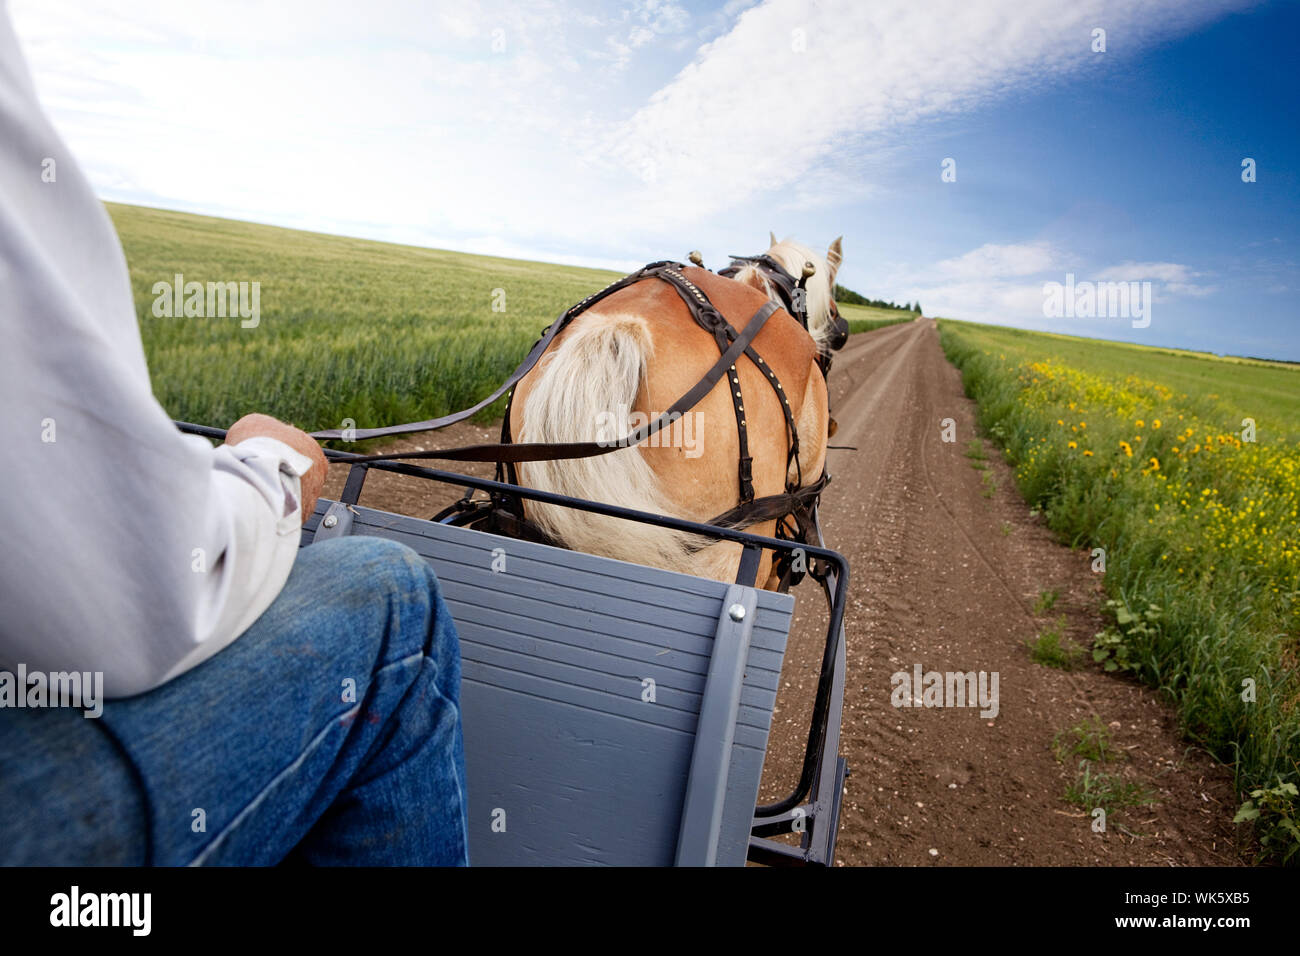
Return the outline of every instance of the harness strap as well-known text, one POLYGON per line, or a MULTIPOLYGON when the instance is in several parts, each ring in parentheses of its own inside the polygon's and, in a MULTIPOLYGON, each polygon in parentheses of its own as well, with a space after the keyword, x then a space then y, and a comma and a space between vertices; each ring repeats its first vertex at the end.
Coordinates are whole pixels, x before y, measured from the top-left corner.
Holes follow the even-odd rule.
MULTIPOLYGON (((713 334, 720 352, 725 349, 727 341, 737 336, 736 330, 715 309, 705 293, 676 269, 665 269, 659 277, 670 282, 683 300, 699 325, 713 334)), ((783 387, 776 375, 752 347, 747 347, 745 353, 768 380, 780 404, 787 429, 787 455, 785 486, 788 492, 802 484, 801 466, 798 459, 799 449, 798 430, 783 387), (793 482, 789 477, 792 462, 797 476, 793 482)), ((739 460, 738 465, 740 502, 747 502, 753 499, 752 457, 748 452, 747 417, 743 405, 743 396, 736 367, 732 365, 728 371, 731 395, 737 426, 739 460)))
MULTIPOLYGON (((717 310, 704 292, 677 270, 667 269, 659 277, 669 282, 685 302, 689 311, 699 325, 712 334, 720 354, 725 353, 738 334, 735 329, 717 310)), ((739 499, 742 503, 752 501, 754 496, 752 458, 749 452, 746 416, 738 373, 734 362, 726 371, 730 395, 736 422, 738 443, 738 475, 739 499)), ((747 345, 744 351, 753 352, 747 345)))
MULTIPOLYGON (((740 383, 736 367, 733 363, 728 370, 728 383, 736 421, 738 441, 738 466, 739 496, 741 502, 751 502, 754 496, 752 458, 749 452, 747 433, 747 422, 740 383)), ((720 352, 725 351, 728 343, 728 329, 718 328, 715 332, 715 339, 720 352)))
POLYGON ((769 300, 760 307, 743 330, 698 383, 684 394, 656 420, 619 439, 607 442, 527 443, 473 445, 456 448, 382 455, 362 456, 348 460, 350 464, 389 460, 433 459, 514 463, 599 456, 623 448, 637 445, 671 424, 705 397, 735 362, 779 307, 769 300))
POLYGON ((802 473, 799 458, 800 447, 797 427, 789 403, 789 399, 778 378, 767 363, 750 347, 745 353, 761 372, 766 376, 778 399, 783 413, 787 430, 788 444, 786 474, 786 490, 791 491, 802 485, 802 473), (792 482, 789 477, 790 464, 794 464, 796 479, 792 482))

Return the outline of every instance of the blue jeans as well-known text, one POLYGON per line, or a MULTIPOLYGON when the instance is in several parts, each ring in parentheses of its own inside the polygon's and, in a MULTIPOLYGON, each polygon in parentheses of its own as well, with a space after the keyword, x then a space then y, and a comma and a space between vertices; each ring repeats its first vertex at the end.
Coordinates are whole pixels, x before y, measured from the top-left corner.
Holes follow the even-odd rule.
POLYGON ((0 864, 267 865, 281 863, 396 865, 463 865, 468 864, 464 758, 459 706, 460 664, 458 639, 433 571, 412 549, 383 539, 360 537, 326 541, 302 549, 281 595, 243 636, 210 660, 150 693, 106 703, 101 719, 88 719, 74 709, 0 710, 0 864))

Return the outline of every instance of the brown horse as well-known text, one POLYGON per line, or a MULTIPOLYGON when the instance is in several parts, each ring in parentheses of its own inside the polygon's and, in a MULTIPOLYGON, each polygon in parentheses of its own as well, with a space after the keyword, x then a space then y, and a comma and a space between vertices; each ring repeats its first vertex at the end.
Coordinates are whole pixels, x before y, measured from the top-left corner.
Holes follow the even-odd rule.
MULTIPOLYGON (((720 354, 712 336, 693 321, 680 296, 665 282, 647 280, 615 292, 593 306, 559 334, 539 362, 517 385, 511 409, 510 430, 519 442, 611 441, 656 418, 702 378, 720 354)), ((593 458, 519 464, 518 479, 528 487, 704 522, 738 505, 739 495, 737 422, 726 376, 676 424, 638 445, 593 458)), ((808 331, 783 309, 777 311, 753 340, 753 348, 778 377, 790 402, 799 437, 799 471, 805 484, 815 481, 823 470, 829 421, 826 384, 816 360, 829 335, 835 274, 842 259, 837 238, 824 259, 793 240, 775 241, 766 253, 797 277, 809 260, 816 268, 807 285, 808 331)), ((552 538, 573 549, 720 580, 735 580, 741 546, 726 542, 709 544, 683 532, 527 501, 525 514, 552 538)), ((788 439, 784 416, 775 391, 755 363, 743 355, 736 365, 743 397, 756 497, 779 494, 786 489, 788 439)), ((774 293, 760 271, 748 265, 730 279, 693 266, 682 271, 738 330, 774 293)), ((757 579, 774 588, 770 552, 764 552, 757 579)), ((774 520, 750 527, 755 534, 772 535, 777 527, 774 520)))

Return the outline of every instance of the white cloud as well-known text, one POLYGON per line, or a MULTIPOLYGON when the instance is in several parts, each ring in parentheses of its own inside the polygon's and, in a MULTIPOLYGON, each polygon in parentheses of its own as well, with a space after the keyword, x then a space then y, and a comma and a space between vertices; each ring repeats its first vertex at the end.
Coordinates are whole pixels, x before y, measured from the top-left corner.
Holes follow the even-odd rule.
POLYGON ((885 295, 903 302, 921 301, 925 314, 964 318, 1001 324, 1017 324, 1038 318, 1041 323, 1044 278, 1051 278, 1070 258, 1047 240, 1037 239, 1020 242, 985 244, 960 255, 918 267, 905 264, 891 264, 885 271, 891 287, 885 295))
POLYGON ((1205 297, 1217 291, 1217 286, 1197 283, 1191 280, 1206 275, 1183 264, 1164 262, 1140 262, 1128 261, 1119 265, 1106 268, 1097 273, 1096 278, 1105 281, 1151 281, 1158 284, 1158 294, 1168 296, 1205 297))
MULTIPOLYGON (((902 301, 921 301, 926 313, 1025 327, 1043 327, 1044 281, 1064 283, 1068 272, 1073 274, 1076 281, 1152 282, 1155 302, 1162 303, 1179 296, 1203 297, 1217 291, 1217 287, 1191 281, 1206 274, 1180 263, 1128 261, 1094 271, 1044 239, 1018 243, 986 244, 961 255, 918 268, 897 265, 888 270, 902 301)), ((1070 326, 1080 332, 1087 325, 1094 331, 1120 328, 1119 319, 1069 319, 1070 326)))
POLYGON ((906 294, 902 296, 902 301, 920 301, 926 315, 951 317, 1000 324, 1023 325, 1041 324, 1044 297, 1041 283, 1029 283, 991 279, 969 279, 964 281, 930 284, 921 283, 905 287, 906 294))
POLYGON ((1212 294, 1218 290, 1218 286, 1212 285, 1203 285, 1187 283, 1166 283, 1163 291, 1172 296, 1182 295, 1196 297, 1204 297, 1212 294))
POLYGON ((588 77, 583 74, 568 9, 559 3, 477 3, 426 5, 377 0, 363 8, 337 2, 178 4, 149 0, 98 4, 45 0, 12 3, 12 14, 44 103, 102 196, 329 231, 377 236, 507 235, 544 253, 591 228, 558 210, 581 207, 585 188, 568 150, 596 135, 588 77))
POLYGON ((637 0, 634 6, 634 13, 637 18, 648 25, 652 31, 658 34, 682 32, 690 23, 691 15, 683 6, 670 0, 637 0))
POLYGON ((1131 50, 1167 33, 1182 30, 1245 0, 1149 0, 1139 3, 1080 0, 1064 3, 1041 0, 930 0, 770 0, 744 12, 729 33, 700 48, 694 59, 616 132, 613 157, 632 171, 652 160, 664 180, 680 184, 674 193, 645 214, 660 217, 705 215, 785 187, 819 166, 834 165, 847 144, 868 144, 889 131, 956 112, 970 110, 1029 83, 1037 87, 1098 64, 1089 47, 1091 27, 1101 22, 1131 50))
POLYGON ((1023 243, 1003 245, 987 244, 958 257, 942 261, 935 265, 933 271, 938 276, 959 279, 973 279, 982 277, 997 278, 1033 275, 1045 272, 1054 268, 1058 258, 1051 245, 1044 240, 1023 243))
MULTIPOLYGON (((590 54, 593 59, 607 62, 609 71, 617 73, 625 70, 631 62, 634 45, 626 42, 616 36, 606 37, 605 45, 606 49, 602 51, 594 51, 590 54)), ((634 44, 639 46, 644 44, 634 44)))
POLYGON ((1096 278, 1100 280, 1127 281, 1143 281, 1186 282, 1195 275, 1186 265, 1166 262, 1141 262, 1127 261, 1122 264, 1106 268, 1097 273, 1096 278))

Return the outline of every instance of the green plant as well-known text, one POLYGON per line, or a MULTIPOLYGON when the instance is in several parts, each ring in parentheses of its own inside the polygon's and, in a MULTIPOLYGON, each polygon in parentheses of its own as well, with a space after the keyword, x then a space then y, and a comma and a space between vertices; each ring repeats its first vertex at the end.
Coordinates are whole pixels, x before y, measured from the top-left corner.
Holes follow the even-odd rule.
POLYGON ((1052 747, 1056 759, 1062 762, 1070 755, 1096 762, 1105 762, 1112 759, 1123 759, 1123 755, 1114 749, 1108 729, 1099 718, 1090 717, 1070 728, 1060 731, 1054 736, 1052 747))
POLYGON ((964 453, 967 458, 979 461, 985 461, 988 457, 981 440, 977 438, 970 440, 967 444, 967 448, 964 453))
POLYGON ((981 493, 983 497, 991 499, 996 492, 998 487, 997 482, 993 475, 990 471, 985 470, 983 473, 983 488, 981 493))
POLYGON ((1095 662, 1101 663, 1107 672, 1136 670, 1135 651, 1141 646, 1148 645, 1158 637, 1160 621, 1163 613, 1160 607, 1149 602, 1145 611, 1136 614, 1122 601, 1111 599, 1104 604, 1105 613, 1115 617, 1115 624, 1106 628, 1094 637, 1092 655, 1095 662))
POLYGON ((1300 849, 1300 826, 1296 823, 1300 813, 1300 804, 1297 800, 1300 792, 1294 783, 1279 780, 1279 784, 1275 787, 1253 789, 1249 794, 1250 798, 1242 804, 1233 819, 1234 824, 1253 822, 1261 845, 1266 852, 1276 853, 1284 863, 1289 863, 1300 849))
POLYGON ((1041 664, 1063 670, 1072 670, 1084 654, 1084 650, 1064 636, 1065 617, 1061 616, 1055 624, 1046 628, 1033 639, 1025 642, 1034 661, 1041 664))
POLYGON ((1053 608, 1058 598, 1059 594, 1056 589, 1041 589, 1033 607, 1033 613, 1037 616, 1045 613, 1053 608))
POLYGON ((1075 781, 1066 788, 1065 798, 1068 802, 1086 809, 1103 808, 1109 817, 1117 817, 1123 809, 1155 803, 1154 794, 1140 782, 1122 780, 1118 775, 1094 771, 1092 761, 1084 759, 1079 763, 1079 774, 1075 781))
POLYGON ((1001 527, 1001 532, 1004 536, 1008 536, 1013 532, 1013 527, 1010 523, 1006 522, 1002 522, 1001 527))

